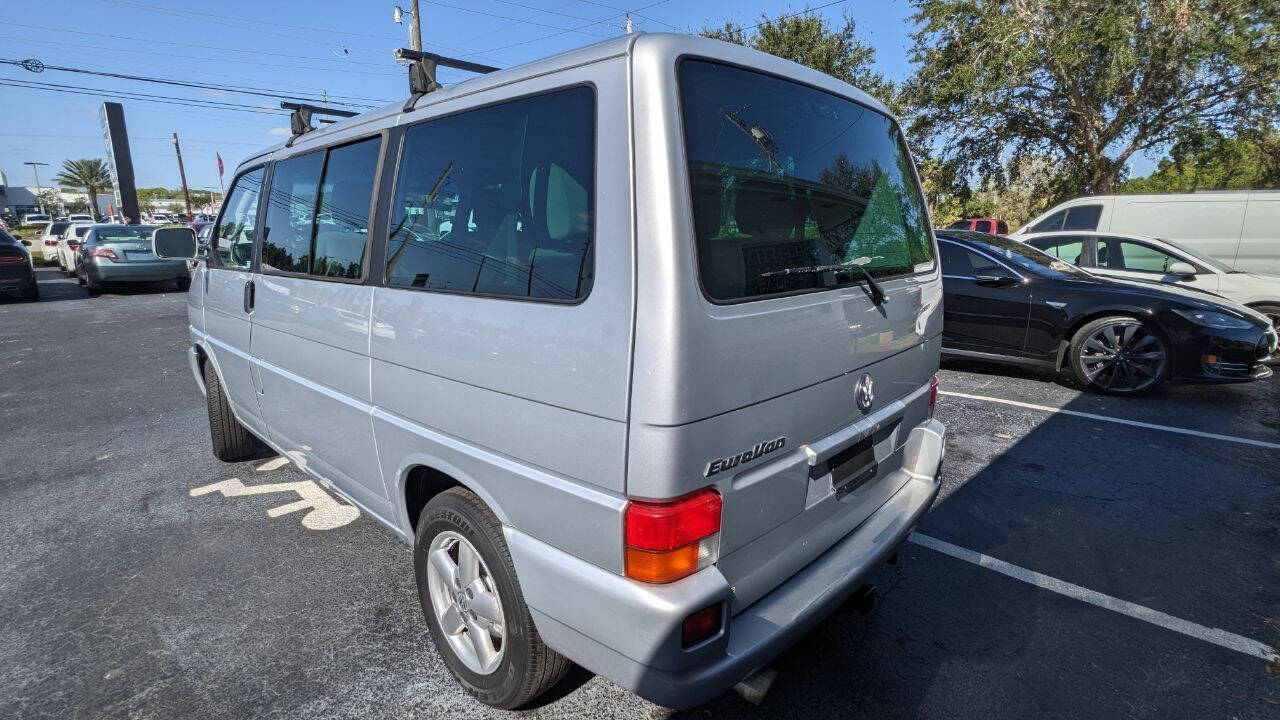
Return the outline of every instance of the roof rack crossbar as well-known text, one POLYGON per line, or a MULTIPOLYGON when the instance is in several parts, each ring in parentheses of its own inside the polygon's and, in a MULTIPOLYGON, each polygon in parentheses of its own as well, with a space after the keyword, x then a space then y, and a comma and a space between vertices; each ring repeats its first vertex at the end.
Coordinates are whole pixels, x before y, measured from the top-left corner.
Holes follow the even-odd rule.
POLYGON ((396 59, 410 61, 409 75, 410 96, 402 108, 402 112, 411 112, 419 99, 429 93, 442 87, 436 79, 437 67, 442 66, 482 74, 494 72, 500 69, 495 67, 444 56, 429 52, 401 48, 394 51, 396 59))
POLYGON ((294 102, 282 101, 280 105, 281 109, 293 110, 290 116, 291 137, 286 142, 286 147, 291 147, 298 137, 315 129, 311 125, 312 115, 325 115, 346 118, 355 116, 359 113, 345 110, 334 109, 294 102))

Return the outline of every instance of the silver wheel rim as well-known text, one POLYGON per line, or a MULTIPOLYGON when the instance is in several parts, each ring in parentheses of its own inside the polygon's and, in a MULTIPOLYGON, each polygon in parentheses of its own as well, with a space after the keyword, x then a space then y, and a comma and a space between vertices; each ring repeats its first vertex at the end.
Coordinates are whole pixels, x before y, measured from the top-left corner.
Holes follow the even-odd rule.
POLYGON ((1167 360, 1163 344, 1160 339, 1137 322, 1108 324, 1094 331, 1081 346, 1079 358, 1087 379, 1099 387, 1116 392, 1137 392, 1152 386, 1162 377, 1167 360))
POLYGON ((1264 314, 1270 319, 1273 328, 1280 334, 1280 311, 1271 311, 1264 314))
POLYGON ((434 538, 428 551, 428 587, 432 606, 438 625, 454 653, 471 671, 481 675, 489 675, 496 671, 505 653, 506 631, 501 601, 493 577, 474 546, 464 537, 452 531, 444 531, 434 538))

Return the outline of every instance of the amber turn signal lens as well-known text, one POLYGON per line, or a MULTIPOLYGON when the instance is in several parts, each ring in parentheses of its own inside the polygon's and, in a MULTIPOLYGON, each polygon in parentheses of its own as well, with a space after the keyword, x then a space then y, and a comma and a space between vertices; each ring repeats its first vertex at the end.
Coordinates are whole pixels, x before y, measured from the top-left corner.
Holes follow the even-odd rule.
POLYGON ((651 583, 669 583, 690 575, 698 569, 699 543, 695 542, 674 550, 662 552, 651 552, 630 547, 626 548, 626 573, 629 578, 651 583))

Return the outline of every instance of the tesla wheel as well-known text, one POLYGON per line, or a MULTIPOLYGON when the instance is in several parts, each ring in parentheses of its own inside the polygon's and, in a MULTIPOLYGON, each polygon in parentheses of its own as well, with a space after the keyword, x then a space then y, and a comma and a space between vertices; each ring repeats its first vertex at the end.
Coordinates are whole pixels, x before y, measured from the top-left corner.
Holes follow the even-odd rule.
POLYGON ((1124 316, 1103 317, 1087 323, 1077 331, 1070 343, 1069 353, 1072 370, 1079 381, 1093 389, 1106 393, 1120 395, 1131 395, 1150 391, 1163 382, 1169 370, 1169 355, 1166 343, 1158 334, 1135 318, 1124 316))
POLYGON ((259 440, 235 419, 212 362, 205 362, 204 373, 208 416, 214 455, 220 460, 228 462, 236 462, 255 457, 260 451, 259 440))
POLYGON ((472 493, 457 486, 434 497, 423 510, 415 532, 414 561, 419 596, 435 646, 459 684, 479 700, 498 709, 520 708, 561 680, 571 663, 542 642, 521 594, 515 571, 497 519, 489 508, 472 493))
POLYGON ((1280 333, 1280 305, 1269 303, 1250 306, 1270 319, 1274 328, 1280 333))

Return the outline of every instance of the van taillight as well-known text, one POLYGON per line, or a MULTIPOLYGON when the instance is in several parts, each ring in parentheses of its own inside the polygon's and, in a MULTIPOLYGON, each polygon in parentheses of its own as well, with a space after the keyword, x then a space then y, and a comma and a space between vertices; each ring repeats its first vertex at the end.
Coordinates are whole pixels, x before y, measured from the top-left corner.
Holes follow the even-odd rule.
POLYGON ((934 417, 939 395, 939 389, 940 381, 936 375, 932 378, 930 386, 929 409, 929 416, 931 420, 934 417))
POLYGON ((627 577, 651 583, 669 583, 687 576, 716 562, 718 558, 722 500, 715 490, 708 488, 671 502, 630 501, 624 512, 625 568, 627 577))

